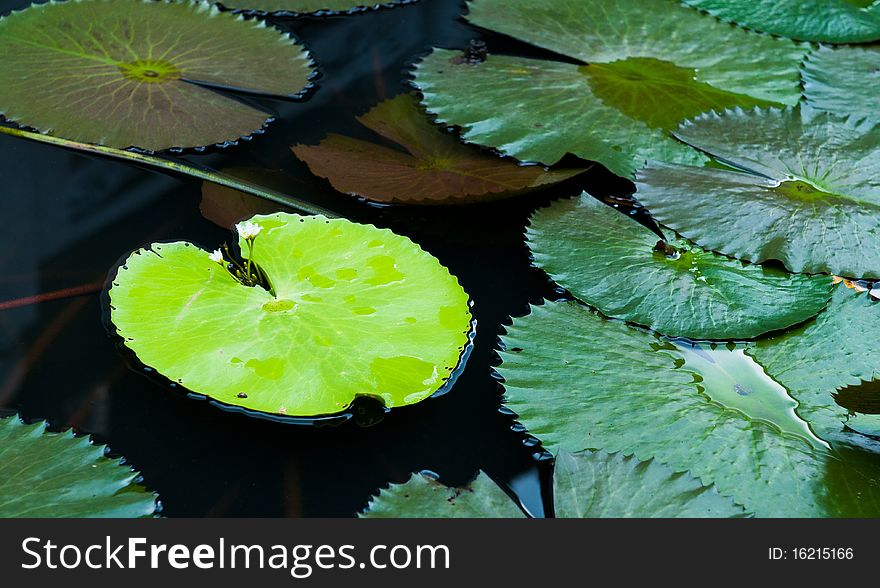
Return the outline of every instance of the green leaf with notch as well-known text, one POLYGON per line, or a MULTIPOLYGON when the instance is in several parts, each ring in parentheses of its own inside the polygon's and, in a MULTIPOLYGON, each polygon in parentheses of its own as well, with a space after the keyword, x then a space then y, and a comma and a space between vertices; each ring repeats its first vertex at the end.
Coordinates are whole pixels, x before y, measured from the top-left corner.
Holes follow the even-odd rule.
POLYGON ((317 146, 299 145, 292 147, 295 154, 306 163, 314 174, 328 179, 337 191, 363 197, 376 202, 414 204, 452 204, 491 200, 508 197, 566 180, 587 170, 583 168, 551 171, 541 166, 524 166, 513 160, 500 158, 471 145, 462 144, 456 137, 433 125, 420 110, 416 98, 405 94, 379 104, 357 120, 380 136, 399 145, 402 149, 394 149, 377 143, 331 133, 317 146))
POLYGON ((814 320, 800 328, 773 338, 759 341, 748 352, 801 403, 800 414, 811 423, 818 435, 835 445, 851 445, 880 453, 880 441, 854 434, 853 430, 875 436, 880 426, 880 367, 876 359, 880 353, 880 343, 873 334, 880 330, 880 303, 873 301, 867 293, 856 293, 839 284, 827 309, 814 320))
MULTIPOLYGON (((385 230, 344 220, 279 213, 251 219, 262 230, 254 240, 252 262, 263 271, 272 290, 244 285, 205 251, 185 242, 153 244, 132 254, 117 274, 110 289, 111 319, 126 344, 143 363, 189 390, 228 405, 270 414, 308 417, 341 413, 359 396, 373 397, 389 408, 417 403, 443 387, 465 356, 472 324, 467 294, 439 262, 408 239, 385 230)), ((241 251, 248 253, 247 241, 240 239, 241 251)))
POLYGON ((874 41, 880 39, 880 10, 876 0, 682 0, 687 4, 704 11, 726 22, 734 23, 754 30, 799 40, 835 43, 854 43, 874 41))
POLYGON ((521 160, 554 164, 567 153, 601 163, 620 176, 632 176, 649 158, 698 165, 707 159, 668 136, 679 122, 703 112, 737 106, 795 105, 800 97, 799 67, 807 47, 730 27, 696 11, 665 0, 563 0, 542 4, 527 0, 477 0, 470 3, 469 21, 476 25, 511 36, 583 63, 493 55, 487 58, 438 49, 416 65, 415 84, 422 92, 425 106, 441 123, 462 127, 464 140, 495 148, 521 160))
MULTIPOLYGON (((740 517, 745 515, 745 511, 711 487, 706 487, 689 475, 673 473, 670 469, 653 461, 642 462, 633 457, 596 451, 575 453, 560 452, 555 461, 553 483, 555 514, 556 518, 669 518, 740 517)), ((524 515, 505 493, 481 471, 475 480, 466 488, 449 488, 438 482, 434 476, 423 474, 414 475, 407 483, 390 485, 373 498, 362 516, 372 518, 518 518, 524 515)))
POLYGON ((157 507, 156 496, 137 483, 138 474, 118 460, 105 457, 105 447, 92 444, 88 437, 76 437, 72 432, 62 433, 47 432, 45 423, 26 425, 18 417, 0 418, 0 518, 59 518, 66 517, 89 518, 98 517, 119 518, 146 517, 154 514, 157 507))
POLYGON ((751 338, 803 322, 822 311, 831 296, 832 281, 830 276, 793 275, 782 270, 745 263, 704 250, 670 233, 666 251, 657 251, 658 235, 633 219, 602 203, 585 193, 578 198, 557 201, 533 214, 526 236, 536 264, 580 300, 596 308, 606 315, 642 325, 669 336, 680 336, 695 339, 734 339, 751 338))
POLYGON ((261 130, 269 118, 268 114, 215 92, 212 87, 285 97, 296 97, 307 87, 313 72, 310 57, 292 38, 258 20, 248 20, 221 11, 206 2, 133 2, 129 0, 81 0, 38 4, 0 19, 0 54, 5 58, 0 74, 0 113, 11 121, 66 139, 121 148, 136 147, 154 151, 175 147, 192 147, 232 142, 261 130))
POLYGON ((745 172, 654 163, 638 174, 636 196, 660 222, 707 249, 757 263, 778 259, 792 272, 825 273, 858 278, 880 278, 880 132, 880 128, 874 122, 843 118, 806 108, 778 110, 730 111, 702 116, 681 126, 676 136, 745 172))
POLYGON ((687 471, 759 516, 811 517, 822 516, 877 516, 880 512, 880 468, 851 465, 819 438, 799 415, 803 408, 739 347, 698 347, 676 344, 619 322, 605 319, 571 301, 534 307, 530 315, 516 320, 503 338, 502 365, 499 370, 505 381, 506 405, 519 415, 518 419, 550 449, 620 451, 642 460, 653 458, 676 471, 687 471))

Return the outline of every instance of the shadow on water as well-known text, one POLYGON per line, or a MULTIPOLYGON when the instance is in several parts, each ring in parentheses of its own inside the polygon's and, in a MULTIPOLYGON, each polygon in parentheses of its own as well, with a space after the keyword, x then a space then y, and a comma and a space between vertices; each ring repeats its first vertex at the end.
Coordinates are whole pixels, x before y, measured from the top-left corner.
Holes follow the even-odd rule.
MULTIPOLYGON (((542 514, 540 488, 548 479, 548 466, 532 457, 541 450, 511 428, 512 418, 498 411, 501 387, 491 375, 497 334, 507 317, 527 314, 529 305, 557 295, 545 275, 531 266, 522 233, 530 211, 555 197, 579 194, 585 180, 596 196, 627 195, 632 185, 597 169, 550 192, 464 208, 378 208, 335 193, 324 180, 317 181, 321 199, 352 219, 375 224, 408 236, 434 255, 458 277, 474 302, 473 311, 479 327, 467 365, 448 394, 386 414, 376 426, 301 427, 255 419, 194 401, 131 369, 104 329, 99 295, 82 296, 0 311, 0 410, 19 411, 27 419, 47 419, 53 428, 73 426, 108 443, 142 473, 150 488, 161 493, 165 516, 349 516, 364 507, 371 494, 389 482, 404 482, 413 471, 436 470, 445 484, 464 484, 481 469, 512 490, 531 513, 542 514)), ((212 245, 228 238, 228 232, 200 216, 200 183, 0 135, 0 178, 4 194, 0 201, 7 247, 0 253, 0 302, 103 280, 121 255, 157 240, 184 240, 212 245)), ((346 17, 281 19, 274 22, 303 40, 322 70, 317 89, 302 103, 243 97, 278 116, 266 133, 232 148, 185 156, 213 168, 235 166, 279 169, 300 178, 309 174, 287 148, 294 143, 315 143, 330 132, 364 137, 365 130, 353 120, 377 102, 407 90, 407 65, 432 46, 464 48, 472 38, 486 40, 490 51, 536 54, 534 50, 503 37, 480 32, 459 18, 463 3, 456 0, 423 0, 415 4, 346 17)), ((0 14, 28 2, 0 0, 0 14)))

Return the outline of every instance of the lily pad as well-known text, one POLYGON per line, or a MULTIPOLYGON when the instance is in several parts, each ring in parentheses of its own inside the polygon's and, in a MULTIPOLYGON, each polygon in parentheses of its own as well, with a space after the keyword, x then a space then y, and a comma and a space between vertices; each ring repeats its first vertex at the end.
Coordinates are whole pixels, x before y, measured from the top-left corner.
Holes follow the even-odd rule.
POLYGON ((427 204, 452 204, 499 199, 563 181, 585 171, 583 168, 551 171, 541 166, 527 166, 483 152, 475 146, 462 144, 457 137, 438 128, 420 111, 417 100, 412 95, 404 94, 378 104, 366 114, 358 118, 359 122, 382 137, 399 145, 401 149, 394 149, 377 143, 334 134, 330 135, 317 146, 297 145, 292 148, 295 154, 306 163, 314 174, 328 179, 337 191, 384 203, 427 204))
POLYGON ((856 117, 878 120, 876 87, 880 79, 880 51, 874 47, 844 47, 832 48, 821 45, 810 53, 803 66, 802 73, 805 97, 808 104, 816 109, 843 115, 850 114, 856 117))
POLYGON ((241 12, 254 12, 259 13, 300 15, 301 14, 314 14, 327 15, 345 13, 349 13, 413 3, 419 0, 386 0, 382 1, 348 0, 221 0, 222 5, 227 8, 234 9, 241 12))
POLYGON ((150 516, 156 511, 157 497, 137 483, 138 474, 117 460, 105 457, 105 447, 92 444, 87 437, 75 437, 72 432, 52 433, 47 431, 45 423, 26 425, 18 417, 0 418, 0 518, 26 517, 30 518, 95 517, 125 518, 150 516))
POLYGON ((604 319, 575 302, 533 307, 531 315, 515 320, 504 340, 500 373, 505 380, 506 402, 532 435, 537 436, 548 449, 573 451, 596 449, 631 454, 642 461, 653 458, 676 471, 687 471, 758 516, 810 517, 823 516, 877 516, 880 512, 880 491, 876 467, 872 478, 862 469, 847 466, 799 415, 802 409, 778 383, 767 377, 756 363, 739 348, 680 346, 620 322, 604 319))
POLYGON ((378 495, 372 498, 367 508, 360 516, 366 518, 524 518, 524 514, 505 492, 494 483, 483 471, 465 488, 452 488, 442 485, 430 471, 413 475, 405 484, 392 484, 387 488, 380 490, 378 495))
POLYGON ((256 231, 251 259, 271 287, 247 286, 203 250, 185 242, 157 243, 133 253, 116 275, 110 290, 111 318, 126 346, 135 352, 140 361, 189 390, 224 404, 274 415, 315 416, 344 412, 357 397, 371 397, 389 408, 416 403, 441 390, 465 355, 472 325, 467 294, 439 262, 408 239, 385 230, 344 220, 281 213, 256 217, 239 228, 241 249, 247 256, 248 242, 240 233, 256 231))
POLYGON ((696 11, 665 0, 562 0, 548 4, 526 0, 477 0, 470 3, 469 21, 476 25, 511 36, 583 63, 493 55, 484 56, 437 49, 417 65, 414 84, 422 91, 426 108, 443 124, 461 126, 465 140, 497 149, 520 160, 555 164, 567 153, 600 163, 620 176, 630 176, 649 159, 701 165, 707 159, 668 136, 679 122, 705 111, 770 104, 795 105, 800 97, 799 66, 807 49, 794 43, 730 27, 696 11))
POLYGON ((866 293, 856 293, 839 284, 827 309, 814 320, 800 328, 775 338, 759 341, 748 352, 802 404, 798 412, 811 423, 817 434, 833 444, 852 445, 880 452, 880 442, 865 438, 849 429, 873 435, 880 424, 880 396, 876 387, 880 382, 880 365, 876 359, 880 354, 880 345, 875 334, 880 328, 880 305, 866 293))
POLYGON ((687 4, 704 11, 724 21, 744 26, 750 29, 805 41, 816 41, 834 43, 854 43, 874 41, 880 39, 880 11, 875 0, 811 0, 807 2, 800 0, 682 0, 687 4))
POLYGON ((669 336, 680 336, 695 339, 732 339, 751 338, 803 322, 823 310, 831 295, 832 281, 830 276, 793 275, 778 269, 740 262, 702 249, 670 233, 664 251, 658 251, 658 235, 633 219, 585 193, 578 198, 558 201, 534 213, 526 234, 536 264, 579 299, 609 316, 642 325, 669 336))
POLYGON ((261 130, 270 117, 266 113, 215 92, 210 87, 295 98, 308 86, 313 72, 309 55, 290 37, 260 21, 224 13, 206 2, 133 2, 129 0, 84 0, 38 4, 0 19, 0 53, 5 59, 0 75, 0 113, 10 120, 58 137, 120 148, 137 147, 149 150, 228 143, 261 130))
MULTIPOLYGON (((611 454, 599 451, 575 453, 560 452, 555 461, 553 487, 556 518, 666 518, 739 517, 745 514, 743 509, 687 474, 675 474, 668 468, 653 461, 643 462, 619 453, 611 454)), ((414 475, 406 484, 392 485, 373 498, 363 516, 369 518, 462 518, 521 518, 523 514, 503 491, 489 479, 485 473, 480 472, 475 480, 466 488, 449 488, 438 482, 435 477, 426 474, 414 475)))
POLYGON ((704 115, 683 125, 676 136, 745 172, 655 163, 639 173, 637 198, 646 205, 657 220, 703 247, 755 263, 778 259, 792 272, 827 273, 859 278, 880 277, 880 132, 874 122, 845 119, 806 108, 801 109, 738 111, 704 115))

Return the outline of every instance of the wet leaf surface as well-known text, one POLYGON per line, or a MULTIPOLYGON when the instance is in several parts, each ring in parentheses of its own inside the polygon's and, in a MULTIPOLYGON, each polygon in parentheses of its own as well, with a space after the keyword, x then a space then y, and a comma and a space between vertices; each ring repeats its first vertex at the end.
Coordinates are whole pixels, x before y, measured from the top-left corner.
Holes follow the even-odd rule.
POLYGON ((880 507, 876 470, 848 466, 828 444, 804 427, 804 420, 813 425, 805 408, 810 399, 798 396, 797 413, 786 389, 761 373, 761 367, 736 349, 701 347, 700 356, 651 334, 599 316, 572 301, 533 307, 530 315, 516 320, 503 339, 501 374, 505 380, 506 405, 518 415, 518 420, 550 450, 603 449, 610 452, 622 451, 643 460, 653 458, 677 471, 686 471, 761 517, 878 516, 880 507))
POLYGON ((732 22, 750 29, 805 41, 817 41, 835 43, 854 43, 880 40, 880 11, 875 0, 811 0, 807 2, 800 0, 683 0, 688 4, 715 16, 726 22, 732 22))
POLYGON ((819 46, 810 53, 803 66, 804 95, 808 104, 817 109, 838 114, 878 120, 876 93, 875 89, 880 78, 880 51, 875 47, 836 47, 819 46))
POLYGON ((605 315, 643 325, 666 335, 703 339, 732 339, 751 338, 803 322, 823 310, 831 295, 831 277, 794 275, 778 269, 743 263, 702 249, 668 232, 667 252, 658 251, 658 235, 626 215, 584 193, 577 198, 558 201, 534 214, 526 231, 527 239, 537 265, 580 300, 598 309, 605 315))
POLYGON ((745 172, 654 163, 639 173, 636 196, 660 222, 707 249, 752 262, 779 260, 792 272, 827 273, 856 278, 880 278, 880 152, 877 148, 880 130, 873 122, 847 119, 807 108, 778 110, 732 111, 702 116, 681 126, 676 136, 745 172))

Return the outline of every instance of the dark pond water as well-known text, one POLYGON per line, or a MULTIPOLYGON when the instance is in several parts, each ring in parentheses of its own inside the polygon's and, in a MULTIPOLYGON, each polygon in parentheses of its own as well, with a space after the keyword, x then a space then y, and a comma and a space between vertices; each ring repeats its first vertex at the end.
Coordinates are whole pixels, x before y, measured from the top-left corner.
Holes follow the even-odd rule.
MULTIPOLYGON (((627 193, 628 184, 599 171, 555 191, 499 203, 462 208, 376 208, 336 193, 324 181, 314 181, 286 147, 297 142, 315 143, 330 132, 367 136, 352 119, 381 100, 405 91, 408 65, 431 46, 462 48, 472 39, 484 39, 493 51, 537 55, 541 52, 503 37, 483 33, 458 18, 464 8, 459 0, 423 0, 413 5, 350 16, 272 21, 304 41, 320 66, 319 88, 302 103, 249 99, 278 116, 268 133, 242 145, 187 158, 212 167, 243 166, 282 169, 314 185, 313 193, 323 204, 354 219, 386 227, 412 238, 456 274, 473 300, 479 327, 467 368, 447 395, 390 413, 380 424, 365 429, 352 424, 321 428, 268 422, 225 412, 171 390, 130 368, 104 329, 98 293, 0 310, 0 411, 21 413, 28 420, 47 419, 54 429, 73 427, 108 443, 142 473, 148 486, 161 494, 166 516, 350 516, 363 508, 375 490, 388 483, 405 481, 413 470, 432 469, 448 484, 465 484, 480 468, 512 491, 532 514, 542 514, 541 483, 546 484, 546 465, 536 461, 524 435, 511 429, 512 419, 498 411, 501 389, 491 374, 497 335, 507 317, 526 314, 529 303, 556 296, 552 282, 531 266, 521 233, 531 210, 560 194, 576 194, 585 186, 596 194, 627 193)), ((0 256, 0 303, 61 289, 100 284, 122 255, 155 240, 187 240, 213 247, 228 237, 228 232, 204 219, 199 212, 201 183, 0 135, 0 213, 5 241, 0 256)), ((0 14, 28 5, 25 0, 0 0, 0 14)))

